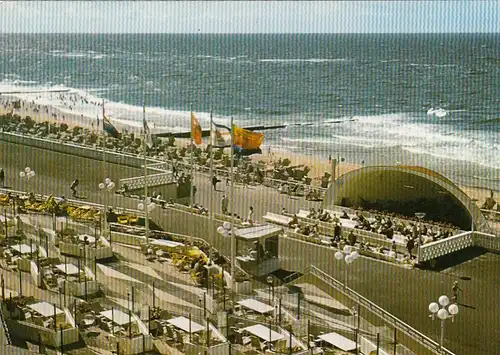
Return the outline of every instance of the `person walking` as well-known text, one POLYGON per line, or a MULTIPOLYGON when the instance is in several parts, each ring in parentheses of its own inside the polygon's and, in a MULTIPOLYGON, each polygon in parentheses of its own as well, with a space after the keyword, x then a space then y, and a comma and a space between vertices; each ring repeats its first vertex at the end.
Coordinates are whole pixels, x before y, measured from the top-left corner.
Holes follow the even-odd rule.
POLYGON ((219 182, 218 178, 214 175, 212 178, 212 182, 213 188, 216 192, 217 190, 217 183, 219 182))
POLYGON ((248 219, 247 219, 251 226, 252 224, 253 226, 253 219, 254 211, 253 206, 251 206, 249 208, 248 219))
POLYGON ((222 212, 225 216, 228 212, 228 199, 226 195, 223 195, 222 199, 221 200, 221 206, 222 212))
POLYGON ((4 187, 5 177, 5 173, 3 168, 4 167, 0 168, 0 185, 3 189, 4 187))
POLYGON ((70 187, 71 193, 72 191, 72 196, 75 197, 77 196, 77 192, 76 189, 79 185, 79 180, 77 179, 75 179, 72 183, 70 187))
POLYGON ((410 260, 413 259, 412 250, 414 249, 415 245, 414 239, 410 237, 407 242, 406 246, 409 254, 410 260))

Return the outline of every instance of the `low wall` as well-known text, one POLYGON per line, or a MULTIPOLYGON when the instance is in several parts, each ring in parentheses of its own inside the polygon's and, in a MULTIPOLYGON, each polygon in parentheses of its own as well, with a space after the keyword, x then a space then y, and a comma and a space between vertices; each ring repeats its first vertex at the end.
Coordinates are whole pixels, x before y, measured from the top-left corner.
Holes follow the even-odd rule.
POLYGON ((83 257, 85 255, 87 260, 92 260, 95 258, 98 260, 105 259, 113 256, 113 252, 111 247, 109 246, 100 247, 96 248, 90 245, 85 246, 85 253, 80 249, 81 245, 70 243, 64 242, 60 242, 59 247, 60 253, 63 254, 79 257, 83 257))
POLYGON ((201 345, 189 343, 184 343, 184 353, 187 355, 196 355, 200 354, 215 355, 229 355, 229 343, 225 342, 227 343, 222 343, 214 346, 208 347, 201 345))
MULTIPOLYGON (((98 160, 103 160, 103 153, 102 149, 97 147, 95 148, 65 142, 55 141, 33 137, 10 132, 4 132, 0 134, 0 139, 6 142, 24 145, 68 154, 76 156, 98 160)), ((106 162, 137 168, 141 168, 143 161, 142 157, 109 151, 107 149, 106 154, 106 162)), ((158 163, 158 161, 148 159, 149 163, 158 163)))
POLYGON ((146 243, 146 239, 145 236, 139 236, 125 233, 117 232, 111 232, 111 239, 112 243, 120 243, 129 245, 138 246, 142 243, 146 243))
POLYGON ((142 335, 131 338, 125 337, 117 337, 118 345, 119 343, 120 354, 125 354, 129 355, 134 354, 141 354, 145 351, 146 352, 153 351, 153 338, 149 335, 142 335))
MULTIPOLYGON (((22 339, 34 342, 38 342, 41 338, 43 344, 57 348, 61 346, 61 331, 42 327, 31 323, 7 319, 6 321, 10 334, 15 334, 22 339)), ((78 328, 62 329, 62 336, 63 344, 66 345, 72 344, 79 341, 79 335, 78 328)))
POLYGON ((90 295, 95 294, 100 291, 99 290, 99 284, 97 281, 91 280, 93 281, 81 282, 68 282, 67 281, 66 286, 69 292, 72 296, 81 297, 87 295, 85 294, 90 295))

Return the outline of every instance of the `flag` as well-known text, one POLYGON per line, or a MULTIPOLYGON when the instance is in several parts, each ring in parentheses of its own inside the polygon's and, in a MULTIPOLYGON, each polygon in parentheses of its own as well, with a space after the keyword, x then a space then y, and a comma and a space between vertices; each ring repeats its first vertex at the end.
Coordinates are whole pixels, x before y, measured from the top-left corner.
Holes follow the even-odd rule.
POLYGON ((103 130, 111 136, 115 138, 117 138, 119 137, 119 133, 115 126, 104 116, 103 119, 103 130))
POLYGON ((249 149, 245 149, 241 147, 234 145, 234 153, 240 156, 247 156, 255 154, 262 154, 262 152, 261 148, 249 149))
POLYGON ((143 106, 143 127, 144 131, 145 143, 149 148, 152 148, 153 146, 152 138, 151 133, 146 120, 145 115, 145 106, 143 106))
POLYGON ((264 138, 264 134, 255 132, 233 125, 234 135, 234 148, 237 154, 242 155, 260 154, 262 152, 260 148, 264 138))
POLYGON ((231 147, 231 131, 229 127, 222 125, 217 124, 213 122, 212 132, 211 137, 212 137, 211 142, 212 146, 216 148, 222 148, 231 147))
POLYGON ((202 130, 200 124, 198 120, 194 115, 194 113, 191 113, 191 137, 194 142, 196 145, 200 145, 202 142, 202 130))

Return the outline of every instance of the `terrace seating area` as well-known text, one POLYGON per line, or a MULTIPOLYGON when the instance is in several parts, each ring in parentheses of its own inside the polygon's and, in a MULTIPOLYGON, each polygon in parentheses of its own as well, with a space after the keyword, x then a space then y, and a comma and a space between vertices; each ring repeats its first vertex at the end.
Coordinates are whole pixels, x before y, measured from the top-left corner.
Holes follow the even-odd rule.
POLYGON ((67 316, 64 311, 52 304, 46 303, 48 302, 39 301, 32 297, 17 296, 6 300, 5 303, 4 316, 11 320, 21 321, 41 327, 55 330, 72 328, 74 326, 67 320, 67 316))

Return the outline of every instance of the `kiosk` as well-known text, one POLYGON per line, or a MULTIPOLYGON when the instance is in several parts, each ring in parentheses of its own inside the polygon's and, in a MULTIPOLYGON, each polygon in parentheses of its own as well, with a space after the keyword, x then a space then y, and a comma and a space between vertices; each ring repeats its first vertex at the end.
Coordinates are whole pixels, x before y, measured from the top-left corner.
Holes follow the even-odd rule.
POLYGON ((257 277, 263 276, 276 271, 280 269, 279 255, 278 253, 279 235, 284 232, 281 227, 270 225, 257 226, 235 230, 236 244, 236 260, 237 266, 250 275, 257 277))

